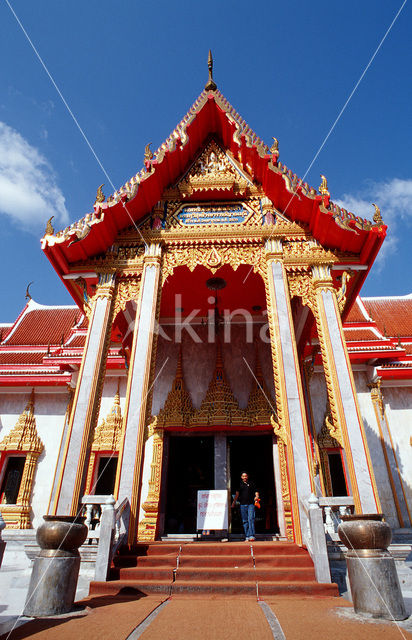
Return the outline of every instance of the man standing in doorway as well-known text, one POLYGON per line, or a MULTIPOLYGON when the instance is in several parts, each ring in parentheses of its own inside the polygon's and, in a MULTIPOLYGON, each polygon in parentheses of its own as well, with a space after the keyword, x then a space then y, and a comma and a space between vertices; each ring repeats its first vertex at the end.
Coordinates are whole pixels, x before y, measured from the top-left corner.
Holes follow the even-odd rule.
POLYGON ((255 541, 255 504, 259 502, 259 494, 256 490, 256 486, 253 482, 249 481, 249 475, 244 471, 241 475, 241 480, 239 488, 236 492, 231 506, 234 508, 238 499, 239 499, 241 516, 246 539, 246 541, 255 541))

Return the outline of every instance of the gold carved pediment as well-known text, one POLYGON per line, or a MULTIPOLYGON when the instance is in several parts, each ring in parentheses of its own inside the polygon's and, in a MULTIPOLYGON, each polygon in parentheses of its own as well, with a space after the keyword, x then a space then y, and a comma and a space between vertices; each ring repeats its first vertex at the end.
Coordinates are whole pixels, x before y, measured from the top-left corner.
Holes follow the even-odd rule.
POLYGON ((39 454, 43 451, 43 444, 37 433, 36 426, 36 421, 34 415, 34 391, 32 391, 30 398, 24 410, 19 417, 17 423, 7 436, 6 435, 0 443, 0 451, 14 451, 31 452, 39 454))
POLYGON ((187 172, 177 185, 176 189, 180 196, 184 198, 191 196, 197 192, 199 193, 212 190, 225 191, 230 191, 241 195, 245 194, 248 187, 253 189, 253 181, 246 176, 236 165, 215 141, 210 141, 201 154, 195 161, 187 172))

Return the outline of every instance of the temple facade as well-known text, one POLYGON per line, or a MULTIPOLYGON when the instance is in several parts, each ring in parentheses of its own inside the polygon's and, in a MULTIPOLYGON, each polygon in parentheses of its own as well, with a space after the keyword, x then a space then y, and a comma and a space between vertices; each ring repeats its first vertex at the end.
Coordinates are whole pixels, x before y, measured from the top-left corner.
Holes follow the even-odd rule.
MULTIPOLYGON (((242 471, 246 470, 259 486, 263 506, 257 518, 257 533, 282 536, 301 545, 305 503, 310 496, 351 496, 356 512, 383 512, 393 528, 411 528, 412 488, 412 298, 360 298, 361 288, 387 233, 378 207, 371 207, 372 221, 365 220, 332 203, 325 176, 316 191, 281 163, 277 139, 269 149, 224 98, 210 76, 208 84, 178 126, 154 154, 146 145, 143 169, 107 200, 100 186, 92 212, 62 231, 56 232, 49 221, 41 247, 75 302, 73 306, 44 306, 30 299, 13 325, 0 324, 0 510, 9 528, 24 529, 39 526, 44 514, 76 515, 86 494, 112 495, 120 502, 127 497, 130 504, 129 540, 153 541, 165 535, 196 533, 196 492, 201 489, 223 489, 234 495, 242 471)), ((234 511, 230 524, 231 533, 240 532, 240 522, 234 511)))

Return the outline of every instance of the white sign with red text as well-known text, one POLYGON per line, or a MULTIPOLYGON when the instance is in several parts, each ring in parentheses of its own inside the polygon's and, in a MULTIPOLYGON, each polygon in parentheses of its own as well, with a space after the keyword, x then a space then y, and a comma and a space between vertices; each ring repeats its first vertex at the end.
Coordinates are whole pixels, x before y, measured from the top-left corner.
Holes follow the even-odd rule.
POLYGON ((226 490, 198 490, 197 499, 197 530, 228 530, 228 494, 226 490))

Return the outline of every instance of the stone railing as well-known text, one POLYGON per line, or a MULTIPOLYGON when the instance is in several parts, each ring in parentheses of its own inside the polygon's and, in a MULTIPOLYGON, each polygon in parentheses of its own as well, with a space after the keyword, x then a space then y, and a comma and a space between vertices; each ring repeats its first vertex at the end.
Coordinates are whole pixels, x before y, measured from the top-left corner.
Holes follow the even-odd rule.
POLYGON ((323 510, 324 531, 327 537, 334 541, 339 541, 339 537, 337 531, 337 529, 341 521, 341 515, 348 515, 353 512, 354 506, 354 502, 353 497, 349 496, 348 497, 342 496, 344 497, 322 497, 318 498, 319 507, 323 510))
POLYGON ((312 493, 310 497, 307 501, 301 501, 301 507, 304 517, 302 523, 302 532, 303 540, 309 552, 314 563, 315 575, 318 582, 323 583, 331 583, 331 578, 327 547, 327 536, 334 540, 338 540, 337 528, 341 520, 340 516, 345 515, 354 504, 352 497, 317 497, 312 493))
POLYGON ((130 512, 130 506, 127 497, 115 507, 116 502, 113 496, 97 496, 89 495, 82 498, 82 502, 85 507, 86 515, 86 523, 89 529, 88 540, 92 542, 97 541, 98 545, 95 568, 95 580, 106 582, 111 561, 118 548, 124 541, 127 536, 130 512))

